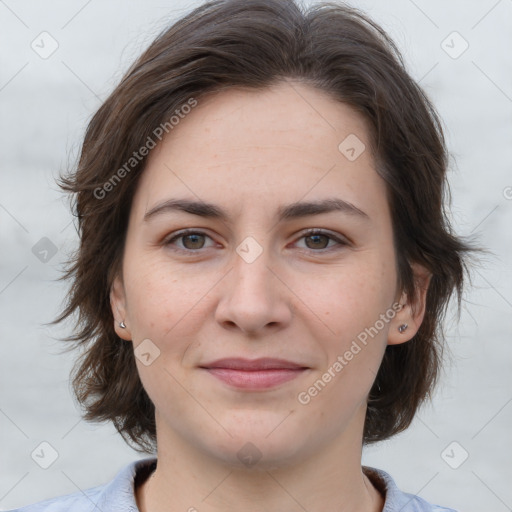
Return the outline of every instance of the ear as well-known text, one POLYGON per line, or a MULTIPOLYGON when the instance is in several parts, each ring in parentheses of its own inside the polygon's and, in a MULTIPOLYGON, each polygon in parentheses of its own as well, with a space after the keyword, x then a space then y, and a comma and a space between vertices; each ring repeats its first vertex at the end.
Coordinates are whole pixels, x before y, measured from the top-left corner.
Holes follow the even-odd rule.
POLYGON ((110 299, 111 307, 114 319, 114 328, 118 336, 124 340, 129 341, 132 339, 131 334, 126 305, 126 296, 122 279, 118 276, 116 276, 111 287, 110 294, 110 299), (125 328, 119 327, 122 321, 126 326, 125 328))
POLYGON ((390 329, 388 333, 388 345, 394 345, 403 343, 412 339, 419 329, 424 318, 426 307, 426 298, 428 289, 432 275, 426 268, 416 262, 410 265, 413 270, 415 286, 415 297, 408 298, 405 292, 397 299, 402 306, 390 323, 390 329), (398 329, 403 323, 408 326, 401 334, 398 329))

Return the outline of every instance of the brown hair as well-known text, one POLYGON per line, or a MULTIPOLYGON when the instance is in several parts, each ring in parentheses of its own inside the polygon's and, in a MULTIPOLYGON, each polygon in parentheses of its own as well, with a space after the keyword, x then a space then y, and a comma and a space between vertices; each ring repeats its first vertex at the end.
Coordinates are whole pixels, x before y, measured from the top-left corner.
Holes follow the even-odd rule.
POLYGON ((74 368, 72 383, 76 397, 85 410, 85 420, 112 421, 127 443, 142 452, 153 452, 156 446, 154 406, 139 379, 131 343, 123 343, 114 331, 109 292, 114 278, 120 270, 131 202, 147 158, 129 160, 174 115, 178 115, 190 100, 231 87, 265 88, 287 78, 310 84, 358 111, 366 120, 377 170, 386 183, 392 217, 399 289, 416 298, 416 288, 410 263, 417 262, 432 272, 423 323, 414 338, 404 344, 388 346, 370 393, 363 435, 364 444, 384 440, 408 428, 420 404, 432 394, 441 367, 443 348, 442 320, 452 293, 457 291, 459 311, 467 256, 476 248, 454 235, 444 208, 448 184, 446 180, 448 158, 440 120, 424 92, 407 73, 400 53, 387 33, 357 9, 327 1, 305 9, 292 0, 221 0, 204 3, 161 33, 131 67, 88 124, 76 171, 60 178, 59 187, 73 194, 73 209, 79 224, 79 246, 61 279, 72 279, 65 308, 54 324, 77 312, 76 333, 64 339, 84 349, 74 368))

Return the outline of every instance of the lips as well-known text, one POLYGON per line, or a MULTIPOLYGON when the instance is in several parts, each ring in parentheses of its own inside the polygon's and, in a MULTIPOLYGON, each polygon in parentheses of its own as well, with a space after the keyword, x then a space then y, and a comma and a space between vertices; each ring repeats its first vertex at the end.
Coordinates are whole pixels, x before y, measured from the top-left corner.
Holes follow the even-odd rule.
POLYGON ((201 365, 201 368, 211 369, 216 368, 221 368, 234 370, 251 371, 271 370, 282 369, 294 370, 307 368, 306 366, 293 362, 281 359, 269 358, 262 358, 251 360, 240 358, 225 358, 207 364, 201 365))
POLYGON ((254 391, 272 388, 298 377, 309 368, 294 362, 281 359, 263 358, 252 360, 240 358, 228 358, 214 361, 205 365, 201 365, 200 368, 204 369, 211 375, 229 386, 241 389, 254 391))

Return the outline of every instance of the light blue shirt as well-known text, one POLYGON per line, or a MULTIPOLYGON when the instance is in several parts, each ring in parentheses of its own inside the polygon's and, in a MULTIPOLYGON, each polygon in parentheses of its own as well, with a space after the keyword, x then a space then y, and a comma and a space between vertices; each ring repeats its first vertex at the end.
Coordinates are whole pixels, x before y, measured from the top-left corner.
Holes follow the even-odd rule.
MULTIPOLYGON (((157 459, 153 457, 135 461, 121 469, 111 482, 79 492, 46 500, 20 508, 9 512, 139 512, 135 498, 134 485, 136 476, 149 472, 157 459)), ((362 465, 363 470, 366 475, 385 497, 385 504, 382 512, 459 512, 455 510, 432 504, 417 496, 399 491, 392 477, 386 471, 362 465)))

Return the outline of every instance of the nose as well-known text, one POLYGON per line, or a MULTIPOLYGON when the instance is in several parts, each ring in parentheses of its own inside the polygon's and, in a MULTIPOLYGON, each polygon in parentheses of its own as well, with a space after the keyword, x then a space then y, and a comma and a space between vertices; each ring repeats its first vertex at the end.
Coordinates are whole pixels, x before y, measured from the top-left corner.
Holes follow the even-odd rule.
MULTIPOLYGON (((271 261, 270 250, 265 248, 253 261, 245 256, 243 252, 234 253, 232 269, 223 280, 223 285, 215 316, 217 321, 224 329, 237 330, 252 336, 260 336, 266 333, 283 329, 290 324, 293 314, 292 298, 293 294, 287 286, 276 265, 271 261)), ((252 246, 251 251, 256 249, 252 246)))

